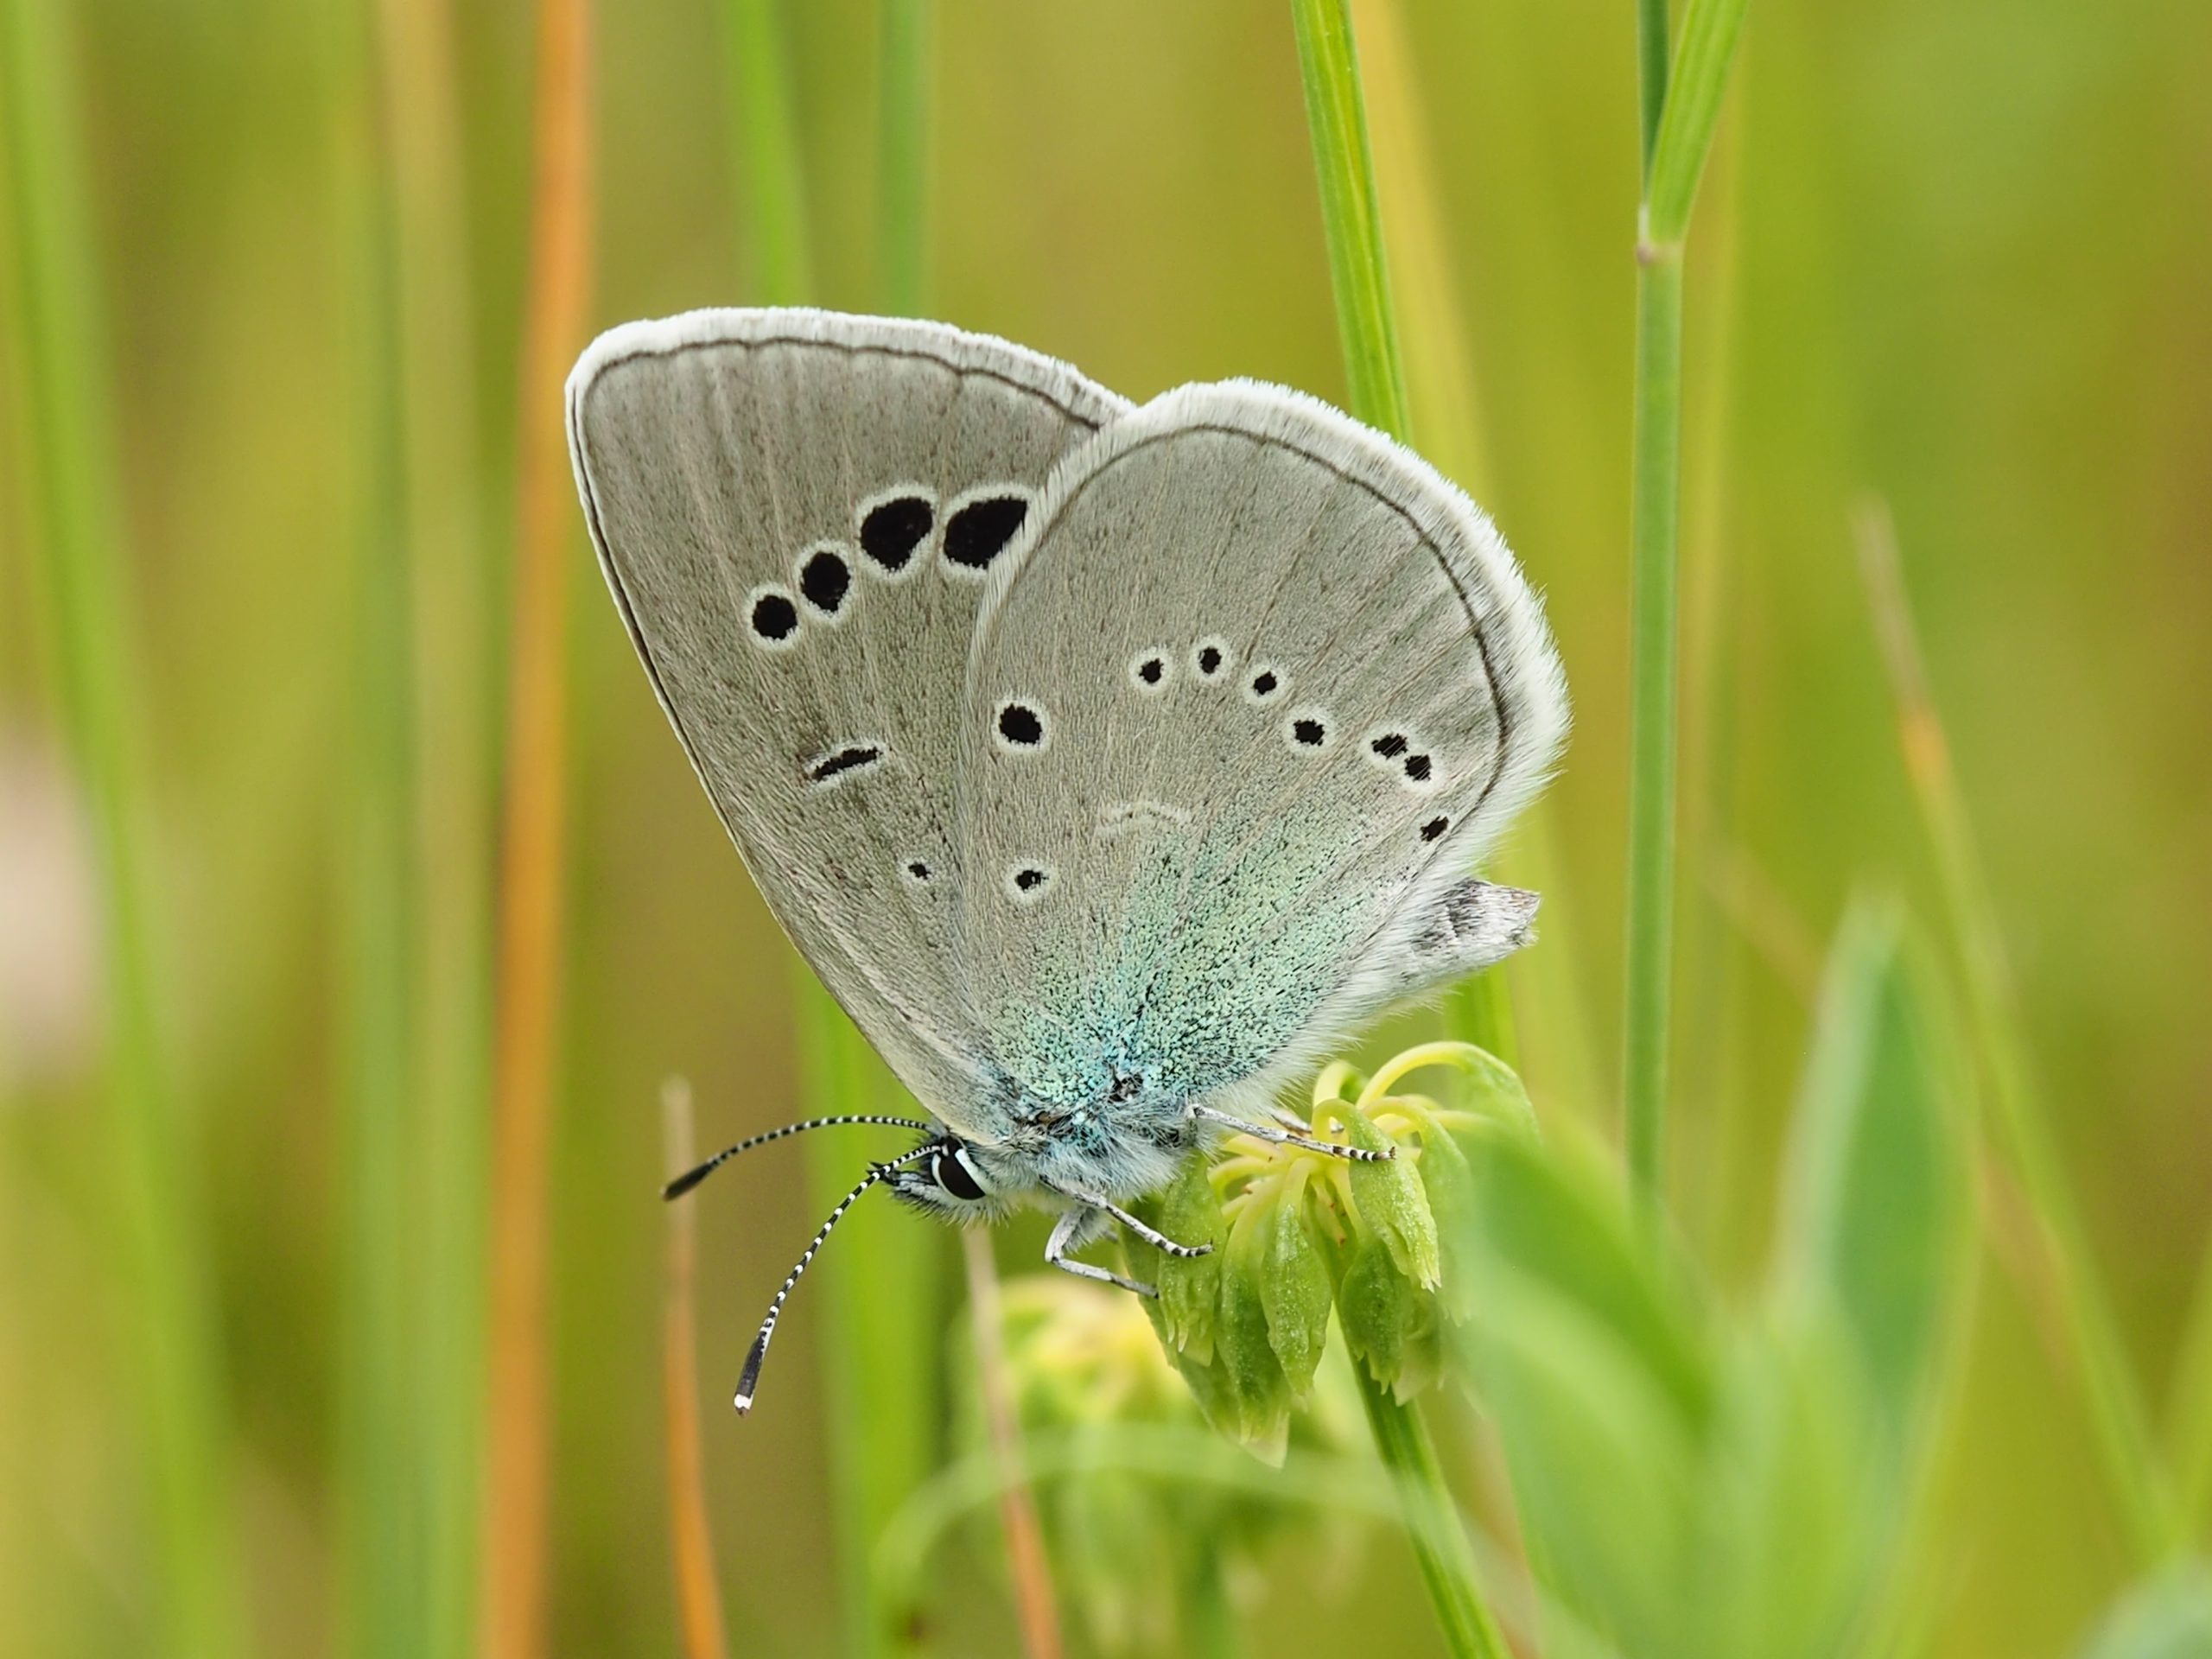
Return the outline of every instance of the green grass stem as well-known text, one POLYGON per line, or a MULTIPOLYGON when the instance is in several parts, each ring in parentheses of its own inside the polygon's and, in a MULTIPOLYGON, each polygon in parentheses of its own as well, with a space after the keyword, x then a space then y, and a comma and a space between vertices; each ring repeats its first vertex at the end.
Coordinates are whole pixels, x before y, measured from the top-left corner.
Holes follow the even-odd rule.
POLYGON ((411 1352, 423 1469, 423 1651, 429 1659, 464 1659, 475 1643, 476 1522, 482 1448, 486 1101, 491 1047, 491 892, 484 849, 491 843, 494 796, 493 691, 498 668, 490 620, 493 588, 483 495, 467 210, 461 175, 466 152, 450 0, 386 0, 374 8, 386 115, 383 133, 390 187, 395 352, 413 651, 412 784, 416 915, 410 1179, 416 1210, 397 1236, 420 1239, 410 1259, 411 1352))
MULTIPOLYGON (((949 1240, 879 1198, 854 1211, 817 1269, 822 1286, 826 1416, 846 1650, 861 1656, 911 1647, 912 1608, 893 1605, 868 1568, 869 1553, 881 1530, 935 1465, 941 1437, 941 1370, 949 1240)), ((739 158, 758 302, 807 303, 815 298, 801 153, 779 10, 772 0, 728 0, 727 20, 741 143, 739 158)), ((928 97, 925 17, 918 6, 885 0, 880 143, 882 284, 888 309, 918 304, 921 296, 928 97)), ((904 1109, 897 1083, 809 968, 793 965, 804 1116, 904 1109)), ((882 1147, 880 1131, 833 1129, 807 1137, 810 1192, 826 1212, 882 1147)))
MULTIPOLYGON (((1713 135, 1746 0, 1691 0, 1648 152, 1645 200, 1638 231, 1637 340, 1632 454, 1630 755, 1624 1096, 1628 1160, 1640 1200, 1654 1210, 1662 1202, 1674 934, 1678 734, 1679 542, 1682 404, 1682 238, 1713 135)), ((1638 11, 1645 132, 1651 134, 1652 54, 1664 48, 1664 0, 1638 11)))
POLYGON ((1396 334, 1355 42, 1346 0, 1292 0, 1292 10, 1351 408, 1356 416, 1404 442, 1410 429, 1404 373, 1396 334))
POLYGON ((881 270, 881 304, 888 315, 921 315, 926 292, 928 181, 931 127, 930 56, 933 18, 931 0, 880 0, 878 208, 879 259, 881 270))
POLYGON ((780 15, 782 0, 724 0, 725 40, 739 147, 737 161, 751 257, 753 302, 771 305, 810 304, 816 292, 801 157, 780 15))
POLYGON ((1363 1363, 1352 1365, 1377 1451, 1395 1486, 1408 1523, 1408 1535, 1447 1648, 1456 1659, 1510 1659, 1511 1651, 1490 1611, 1480 1588, 1473 1552, 1460 1525, 1427 1427, 1414 1405, 1398 1401, 1389 1386, 1376 1382, 1363 1363))
POLYGON ((1681 360, 1682 271, 1679 253, 1638 266, 1631 531, 1630 780, 1624 1055, 1624 1103, 1628 1160, 1637 1192, 1655 1206, 1662 1191, 1669 1014, 1672 986, 1676 802, 1679 577, 1678 545, 1681 401, 1681 360))
POLYGON ((1855 539, 1896 705, 1905 763, 1935 860, 1948 928, 1962 967, 1967 1012, 1998 1136, 2015 1169, 2054 1277, 2061 1325, 2082 1386, 2104 1471, 2141 1566, 2160 1565, 2187 1550, 2188 1527, 2168 1472, 2159 1461, 2145 1406, 2036 1082, 1998 913, 1939 714, 1935 707, 1903 580, 1893 524, 1879 504, 1867 504, 1856 517, 1855 539))
POLYGON ((128 1291, 130 1386, 151 1503, 156 1629, 145 1645, 182 1659, 232 1659, 247 1650, 239 1586, 229 1418, 198 1155, 166 1063, 156 1004, 155 931, 146 901, 149 779, 138 736, 134 638, 110 366, 100 308, 105 284, 89 221, 72 10, 64 0, 0 2, 0 118, 11 265, 4 308, 19 383, 17 424, 43 648, 56 707, 88 814, 98 893, 106 1021, 104 1089, 109 1147, 102 1159, 128 1291))
POLYGON ((424 1649, 423 1531, 426 1473, 414 1403, 408 1239, 415 1224, 410 1170, 419 883, 415 855, 410 666, 413 659, 400 404, 393 207, 380 133, 374 16, 365 4, 332 13, 330 47, 343 315, 349 320, 354 551, 348 753, 332 837, 339 851, 341 1117, 338 1209, 341 1220, 338 1480, 341 1644, 359 1659, 404 1659, 424 1649))

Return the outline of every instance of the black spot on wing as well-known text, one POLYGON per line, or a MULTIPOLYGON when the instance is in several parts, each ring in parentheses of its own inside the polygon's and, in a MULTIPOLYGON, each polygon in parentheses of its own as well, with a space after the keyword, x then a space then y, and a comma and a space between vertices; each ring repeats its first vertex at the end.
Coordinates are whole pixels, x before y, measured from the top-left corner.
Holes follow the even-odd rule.
POLYGON ((850 588, 853 573, 842 556, 832 549, 822 549, 810 555, 800 569, 799 591, 811 607, 825 615, 834 616, 842 608, 850 588))
POLYGON ((944 556, 950 563, 968 570, 979 572, 988 569, 1004 550, 1026 519, 1030 503, 1024 496, 1010 495, 985 498, 969 502, 955 512, 946 522, 944 543, 944 556))
POLYGON ((817 785, 828 785, 848 773, 879 764, 882 752, 877 746, 856 744, 845 747, 812 764, 807 770, 808 780, 817 785))
POLYGON ((779 592, 763 593, 754 601, 749 620, 751 627, 757 637, 768 643, 782 643, 791 639, 798 630, 799 621, 797 607, 788 596, 779 592))
POLYGON ((896 574, 906 568, 918 545, 927 537, 934 524, 934 512, 929 501, 919 497, 897 497, 874 506, 863 518, 859 533, 861 552, 885 572, 896 574))

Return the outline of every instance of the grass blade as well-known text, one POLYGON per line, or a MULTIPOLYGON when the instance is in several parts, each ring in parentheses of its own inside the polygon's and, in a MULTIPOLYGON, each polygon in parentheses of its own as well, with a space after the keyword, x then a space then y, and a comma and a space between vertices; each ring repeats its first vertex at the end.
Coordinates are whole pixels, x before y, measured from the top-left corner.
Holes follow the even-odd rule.
POLYGON ((1911 1454, 1957 1327, 1971 1257, 1972 1188, 1961 1129, 1964 1078, 1936 988, 1893 906, 1862 904, 1847 914, 1830 959, 1813 1047, 1795 1115, 1789 1179, 1793 1228, 1789 1267, 1837 1309, 1861 1357, 1894 1451, 1911 1454))
POLYGON ((1679 243, 1687 231, 1691 210, 1710 149, 1748 0, 1692 0, 1685 12, 1680 40, 1664 88, 1663 110, 1649 151, 1645 201, 1645 241, 1665 246, 1679 243))
POLYGON ((931 0, 881 0, 880 10, 879 255, 881 265, 881 302, 889 315, 919 315, 923 312, 926 287, 928 175, 931 143, 931 80, 929 56, 932 31, 931 0))
POLYGON ((1640 149, 1643 168, 1648 181, 1668 91, 1669 0, 1635 0, 1640 149))
POLYGON ((340 1212, 343 1219, 339 1389, 340 1622, 350 1653, 396 1659, 423 1651, 422 1531, 425 1473, 412 1389, 407 1251, 415 1205, 409 1180, 410 1111, 416 1080, 413 967, 418 887, 412 830, 410 603, 391 194, 381 138, 372 16, 365 4, 330 15, 331 90, 339 128, 337 192, 345 316, 350 319, 355 544, 349 755, 333 837, 340 851, 342 1116, 340 1212))
POLYGON ((1409 423, 1403 370, 1396 337, 1356 51, 1346 0, 1293 0, 1292 10, 1351 413, 1403 442, 1409 434, 1409 423))
POLYGON ((99 893, 107 1027, 105 1084, 111 1152, 103 1161, 130 1287, 135 1380, 154 1515, 159 1630, 149 1644, 182 1659, 226 1659, 246 1651, 231 1474, 229 1420, 197 1158, 161 1050, 152 929, 145 899, 148 777, 137 739, 127 563, 96 249, 88 219, 69 8, 57 0, 5 0, 0 6, 0 125, 12 267, 6 275, 11 359, 17 365, 25 488, 44 648, 67 743, 87 803, 99 893))
POLYGON ((2145 1408, 2033 1077, 2002 934, 1939 715, 1935 707, 1902 578, 1894 529, 1884 507, 1868 503, 1856 517, 1855 541, 1894 700, 1906 769, 1935 857, 1949 927, 1961 961, 1967 1013, 1997 1134, 2017 1173, 2053 1274, 2063 1333, 2080 1373, 2107 1478, 2140 1561, 2155 1565, 2186 1549, 2187 1532, 2166 1471, 2158 1462, 2145 1408))
POLYGON ((737 161, 753 268, 751 286, 754 302, 771 306, 810 303, 815 289, 800 156, 777 0, 725 0, 724 13, 730 85, 740 143, 737 161))
POLYGON ((384 81, 400 443, 414 641, 414 836, 417 868, 413 1099, 415 1212, 396 1236, 421 1238, 411 1281, 414 1376, 423 1470, 423 1641, 429 1659, 461 1659, 474 1646, 477 1499, 482 1459, 486 1101, 491 1044, 489 846, 493 813, 491 574, 481 503, 462 124, 448 0, 384 0, 374 7, 384 81))
POLYGON ((516 531, 495 1011, 487 1382, 491 1406, 482 1510, 482 1649, 489 1659, 534 1659, 545 1649, 544 1597, 549 1520, 545 1236, 549 1154, 563 931, 566 579, 575 514, 561 423, 562 385, 583 336, 590 269, 589 59, 587 0, 540 0, 536 76, 531 238, 520 374, 516 531))

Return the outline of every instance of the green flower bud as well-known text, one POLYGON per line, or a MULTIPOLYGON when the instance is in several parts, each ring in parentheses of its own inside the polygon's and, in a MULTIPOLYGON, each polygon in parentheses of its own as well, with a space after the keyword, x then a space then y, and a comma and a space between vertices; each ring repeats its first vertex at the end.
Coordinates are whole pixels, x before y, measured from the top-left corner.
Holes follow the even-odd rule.
POLYGON ((1248 1231, 1258 1238, 1260 1259, 1253 1267, 1266 1314, 1269 1341, 1296 1398, 1306 1398, 1325 1344, 1336 1281, 1317 1233, 1306 1189, 1307 1168, 1301 1163, 1263 1214, 1233 1230, 1230 1250, 1232 1270, 1245 1269, 1237 1248, 1237 1233, 1248 1231))
MULTIPOLYGON (((1349 1166, 1351 1192, 1361 1224, 1385 1243, 1399 1270, 1422 1289, 1433 1288, 1440 1281, 1441 1268, 1436 1226, 1419 1176, 1410 1158, 1398 1157, 1384 1161, 1363 1161, 1349 1166)), ((1356 1108, 1339 1113, 1349 1144, 1370 1150, 1391 1150, 1395 1143, 1360 1109, 1356 1108)))
POLYGON ((1171 1257, 1124 1234, 1124 1243, 1132 1275, 1158 1287, 1155 1324, 1170 1350, 1202 1367, 1212 1363, 1225 1227, 1219 1199, 1211 1183, 1206 1159, 1188 1158, 1175 1179, 1143 1217, 1169 1238, 1189 1244, 1212 1243, 1214 1251, 1197 1257, 1171 1257))
POLYGON ((1248 1448, 1268 1463, 1280 1465, 1286 1444, 1292 1397, 1291 1384, 1269 1341, 1267 1313, 1255 1274, 1246 1271, 1230 1271, 1222 1276, 1216 1340, 1217 1354, 1231 1385, 1238 1435, 1248 1448))
POLYGON ((1378 1237, 1362 1238, 1352 1248, 1338 1296, 1338 1311, 1348 1349, 1380 1382, 1395 1384, 1401 1375, 1408 1332, 1416 1315, 1417 1291, 1401 1272, 1386 1244, 1378 1237))

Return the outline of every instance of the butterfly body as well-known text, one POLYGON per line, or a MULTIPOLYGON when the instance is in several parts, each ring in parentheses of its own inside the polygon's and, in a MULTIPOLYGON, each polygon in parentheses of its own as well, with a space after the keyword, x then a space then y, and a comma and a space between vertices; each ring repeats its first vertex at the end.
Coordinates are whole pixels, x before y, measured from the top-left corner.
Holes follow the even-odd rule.
POLYGON ((1565 686, 1538 605, 1493 527, 1464 495, 1405 448, 1304 395, 1246 381, 1179 387, 1139 408, 1046 357, 939 325, 785 310, 728 310, 623 326, 593 344, 569 379, 568 422, 580 491, 604 575, 664 709, 772 912, 930 1116, 931 1139, 870 1177, 950 1216, 983 1218, 1029 1201, 1061 1211, 1051 1255, 1072 1270, 1111 1276, 1067 1258, 1228 1122, 1262 1126, 1273 1090, 1374 1014, 1485 967, 1528 938, 1535 896, 1476 880, 1469 868, 1547 777, 1567 728, 1565 686))

